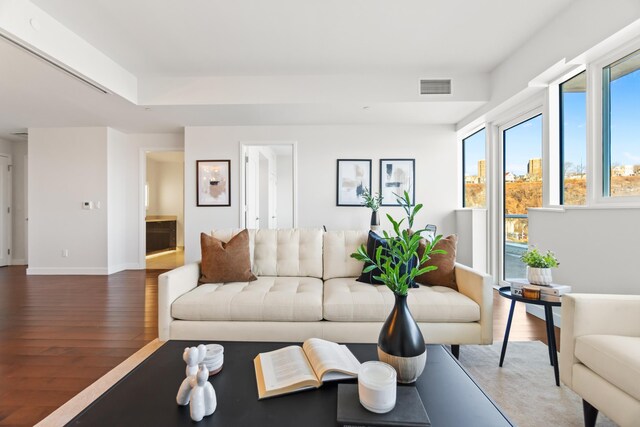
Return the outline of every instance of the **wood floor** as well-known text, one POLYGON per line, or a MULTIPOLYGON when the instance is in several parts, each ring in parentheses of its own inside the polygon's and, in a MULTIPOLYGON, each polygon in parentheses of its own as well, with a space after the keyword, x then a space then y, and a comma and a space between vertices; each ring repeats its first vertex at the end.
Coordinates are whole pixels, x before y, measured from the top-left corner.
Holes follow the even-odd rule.
MULTIPOLYGON (((26 276, 24 267, 0 267, 0 426, 31 426, 43 418, 157 336, 157 276, 164 270, 127 271, 108 276, 26 276)), ((517 304, 510 339, 514 341, 531 340, 547 341, 544 322, 525 313, 523 304, 517 304)), ((510 303, 496 293, 494 297, 494 340, 502 340, 510 303)))

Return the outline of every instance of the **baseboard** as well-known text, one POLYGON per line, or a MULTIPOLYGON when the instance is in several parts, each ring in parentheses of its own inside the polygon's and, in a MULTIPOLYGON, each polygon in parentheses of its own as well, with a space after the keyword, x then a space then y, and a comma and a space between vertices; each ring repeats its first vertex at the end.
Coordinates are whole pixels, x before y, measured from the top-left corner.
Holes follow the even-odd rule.
POLYGON ((128 270, 139 270, 144 269, 137 263, 124 263, 126 264, 122 264, 115 266, 110 266, 108 269, 108 275, 113 274, 121 271, 128 270))
POLYGON ((75 268, 53 267, 48 268, 27 268, 26 273, 28 275, 108 275, 109 273, 107 268, 75 268))
MULTIPOLYGON (((538 305, 526 304, 526 309, 527 313, 531 314, 545 321, 545 315, 543 307, 538 305)), ((554 326, 561 328, 561 314, 555 311, 560 309, 558 308, 554 308, 553 314, 554 326)))
POLYGON ((24 259, 12 259, 11 261, 11 265, 27 265, 27 261, 24 259))

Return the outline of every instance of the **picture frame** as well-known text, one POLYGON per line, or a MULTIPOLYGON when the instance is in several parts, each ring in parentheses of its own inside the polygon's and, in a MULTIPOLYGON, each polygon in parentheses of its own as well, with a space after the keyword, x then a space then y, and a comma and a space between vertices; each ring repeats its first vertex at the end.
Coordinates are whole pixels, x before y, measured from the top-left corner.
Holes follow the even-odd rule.
POLYGON ((230 160, 197 160, 196 164, 197 207, 226 207, 231 206, 230 160))
POLYGON ((336 203, 336 206, 363 206, 362 194, 363 194, 365 187, 371 191, 372 179, 372 163, 371 159, 337 159, 336 203))
POLYGON ((381 206, 400 206, 395 195, 403 196, 405 190, 409 192, 413 206, 415 203, 415 159, 380 159, 380 194, 384 197, 381 206))

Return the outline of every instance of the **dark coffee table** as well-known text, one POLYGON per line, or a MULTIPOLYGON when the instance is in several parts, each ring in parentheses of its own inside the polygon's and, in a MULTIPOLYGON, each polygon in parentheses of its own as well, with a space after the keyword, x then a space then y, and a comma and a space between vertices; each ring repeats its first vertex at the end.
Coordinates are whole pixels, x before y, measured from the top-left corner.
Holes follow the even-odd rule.
MULTIPOLYGON (((185 364, 181 357, 185 347, 199 344, 191 341, 169 341, 150 356, 66 425, 76 426, 302 426, 336 426, 337 383, 326 383, 319 389, 258 401, 253 359, 259 353, 277 349, 289 344, 283 343, 239 342, 221 342, 225 349, 224 366, 220 373, 210 378, 216 392, 218 405, 215 413, 196 424, 191 421, 188 407, 179 407, 175 401, 177 390, 185 374, 185 364)), ((476 384, 451 354, 443 346, 429 345, 425 371, 415 384, 434 427, 453 426, 511 426, 511 423, 495 404, 476 384)), ((348 344, 351 350, 360 361, 377 360, 376 346, 372 344, 348 344)))

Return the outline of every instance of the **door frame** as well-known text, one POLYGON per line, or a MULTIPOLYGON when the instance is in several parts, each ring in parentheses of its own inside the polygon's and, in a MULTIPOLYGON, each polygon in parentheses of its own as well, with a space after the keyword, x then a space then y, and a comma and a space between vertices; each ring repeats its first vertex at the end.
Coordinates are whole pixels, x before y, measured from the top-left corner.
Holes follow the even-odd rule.
MULTIPOLYGON (((145 220, 146 216, 145 201, 146 165, 147 152, 185 152, 184 147, 157 147, 149 146, 149 147, 139 147, 139 175, 138 208, 138 225, 139 229, 138 238, 138 263, 139 269, 146 269, 146 224, 145 220)), ((184 214, 185 177, 183 174, 183 218, 184 214)), ((183 171, 185 167, 184 163, 186 159, 183 159, 183 171)))
POLYGON ((240 176, 240 199, 239 220, 240 228, 246 228, 245 213, 246 209, 245 200, 245 171, 246 173, 245 161, 246 147, 281 146, 292 146, 292 165, 293 195, 293 209, 292 216, 293 228, 298 228, 298 168, 297 145, 297 141, 277 140, 273 141, 269 140, 259 141, 248 140, 239 142, 240 176))
MULTIPOLYGON (((13 211, 12 204, 12 196, 13 182, 12 184, 13 169, 12 154, 0 153, 0 157, 6 157, 8 166, 6 188, 7 208, 9 208, 7 215, 5 227, 6 229, 1 231, 6 233, 6 243, 8 251, 6 260, 7 260, 6 266, 12 265, 13 252, 11 252, 12 246, 13 211)), ((0 206, 0 211, 3 211, 4 207, 0 206)), ((2 204, 0 200, 0 205, 2 204)))

